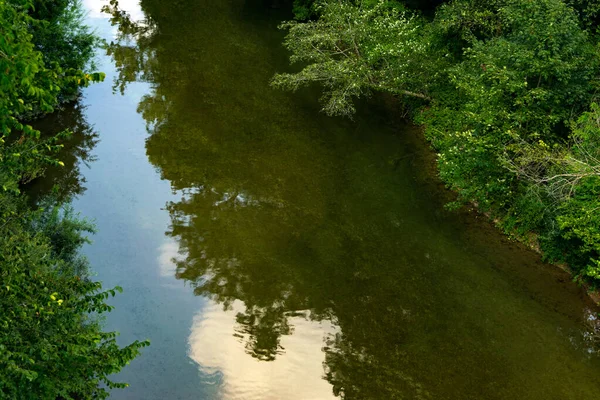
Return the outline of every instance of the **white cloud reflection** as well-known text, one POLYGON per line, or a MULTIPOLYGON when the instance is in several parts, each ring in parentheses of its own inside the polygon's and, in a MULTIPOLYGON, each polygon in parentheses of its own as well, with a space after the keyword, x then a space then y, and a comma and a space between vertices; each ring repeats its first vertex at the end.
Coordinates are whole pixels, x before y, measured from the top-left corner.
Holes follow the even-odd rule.
MULTIPOLYGON (((109 18, 109 15, 101 12, 101 8, 110 2, 107 0, 83 0, 83 4, 84 8, 88 11, 88 18, 101 18, 105 19, 109 18)), ((119 0, 119 7, 120 9, 128 12, 134 21, 138 21, 143 19, 144 15, 140 7, 139 0, 119 0)))
POLYGON ((171 239, 167 239, 159 246, 158 250, 159 254, 157 260, 159 267, 161 277, 174 277, 176 270, 176 266, 175 261, 182 257, 179 251, 179 244, 175 241, 171 239))
POLYGON ((322 349, 326 335, 336 332, 335 327, 327 322, 320 323, 306 320, 301 317, 290 317, 290 322, 294 327, 294 334, 281 337, 281 344, 285 350, 284 354, 278 355, 274 361, 260 361, 247 354, 243 343, 233 336, 236 314, 244 310, 243 303, 235 302, 231 311, 223 311, 223 307, 212 302, 195 316, 188 341, 190 358, 196 362, 204 374, 222 376, 220 398, 224 400, 318 400, 333 399, 332 387, 323 377, 324 373, 323 368, 324 354, 322 349))

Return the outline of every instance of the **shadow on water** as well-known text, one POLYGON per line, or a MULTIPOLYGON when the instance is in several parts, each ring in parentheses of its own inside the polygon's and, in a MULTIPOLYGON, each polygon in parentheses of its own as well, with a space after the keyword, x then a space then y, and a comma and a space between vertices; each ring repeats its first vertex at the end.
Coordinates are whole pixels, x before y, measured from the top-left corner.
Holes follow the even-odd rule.
POLYGON ((61 203, 68 203, 74 198, 82 195, 85 191, 85 178, 81 172, 82 167, 89 167, 95 160, 93 150, 99 140, 98 135, 85 119, 85 108, 78 99, 75 103, 67 104, 59 111, 34 122, 33 126, 45 135, 50 137, 67 130, 73 134, 63 142, 64 148, 56 155, 64 164, 64 166, 48 166, 45 171, 44 177, 33 180, 24 188, 31 200, 35 203, 50 195, 61 203))
POLYGON ((294 334, 294 320, 328 321, 336 327, 323 335, 323 377, 330 383, 334 394, 349 399, 590 399, 600 397, 600 362, 583 339, 585 313, 594 309, 581 290, 570 283, 565 274, 539 262, 538 257, 501 237, 494 229, 472 215, 444 212, 442 191, 430 172, 431 159, 415 128, 394 120, 384 100, 374 101, 352 121, 328 118, 319 113, 312 91, 291 95, 273 90, 267 85, 274 72, 288 68, 277 24, 288 15, 286 9, 274 8, 262 1, 173 1, 141 0, 146 26, 137 29, 121 16, 112 20, 124 33, 107 48, 119 72, 114 88, 126 92, 128 83, 142 80, 152 84, 152 90, 141 99, 137 109, 147 123, 146 156, 181 199, 165 204, 171 222, 166 234, 178 244, 175 275, 193 286, 195 295, 206 297, 237 313, 231 335, 242 341, 248 356, 269 363, 289 353, 283 343, 286 337, 294 334))

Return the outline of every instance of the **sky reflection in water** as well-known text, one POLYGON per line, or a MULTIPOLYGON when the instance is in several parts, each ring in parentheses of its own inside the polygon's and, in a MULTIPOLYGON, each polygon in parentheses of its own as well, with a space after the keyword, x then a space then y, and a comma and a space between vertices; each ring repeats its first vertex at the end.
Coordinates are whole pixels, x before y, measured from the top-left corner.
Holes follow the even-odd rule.
MULTIPOLYGON (((320 116, 314 93, 284 94, 267 87, 273 72, 287 68, 276 25, 286 14, 265 8, 260 1, 183 0, 178 2, 144 0, 143 6, 159 27, 140 42, 116 43, 118 71, 106 57, 99 57, 108 82, 86 89, 86 117, 99 134, 98 161, 85 173, 88 190, 74 205, 86 215, 97 218, 100 231, 87 253, 106 286, 122 285, 126 292, 115 299, 116 310, 107 321, 108 327, 122 332, 123 342, 150 337, 153 345, 121 375, 132 387, 115 393, 113 398, 150 399, 327 399, 343 392, 348 399, 470 399, 589 399, 600 396, 598 361, 586 353, 580 338, 585 305, 582 294, 563 275, 538 262, 537 257, 504 241, 499 235, 468 218, 443 211, 438 188, 420 172, 426 161, 410 127, 389 123, 389 115, 374 105, 352 122, 320 116), (124 84, 124 96, 111 92, 111 80, 124 84)), ((118 31, 99 10, 103 2, 84 0, 92 24, 110 41, 118 37, 118 31)), ((136 20, 145 17, 135 0, 119 2, 136 20)))

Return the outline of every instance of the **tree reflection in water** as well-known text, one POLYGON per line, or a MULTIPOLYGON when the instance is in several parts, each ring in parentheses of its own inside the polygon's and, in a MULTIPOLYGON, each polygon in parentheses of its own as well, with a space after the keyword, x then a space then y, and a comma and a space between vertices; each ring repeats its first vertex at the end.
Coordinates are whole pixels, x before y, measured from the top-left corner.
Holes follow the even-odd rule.
POLYGON ((510 283, 476 267, 483 260, 454 242, 454 227, 441 214, 439 204, 424 195, 414 181, 409 151, 374 112, 351 123, 319 116, 314 102, 304 101, 269 89, 268 79, 287 62, 285 54, 277 50, 282 35, 273 28, 284 16, 265 19, 264 14, 281 12, 259 7, 251 1, 183 0, 176 2, 141 0, 146 17, 140 28, 115 8, 107 8, 121 34, 107 49, 120 71, 114 88, 123 91, 131 81, 146 80, 154 87, 137 108, 148 124, 147 157, 182 199, 166 204, 172 222, 166 234, 178 243, 180 257, 176 259, 176 277, 192 284, 196 295, 205 296, 229 309, 241 301, 232 335, 243 341, 247 353, 258 360, 274 361, 284 353, 283 339, 294 334, 292 319, 301 316, 314 321, 330 321, 338 328, 324 340, 324 377, 332 384, 334 393, 348 399, 393 399, 462 398, 510 398, 529 375, 515 376, 514 365, 525 366, 534 380, 551 362, 540 349, 559 348, 554 321, 535 326, 522 323, 529 310, 514 318, 511 310, 520 309, 521 297, 512 297, 510 283), (511 347, 511 334, 518 331, 525 339, 511 347), (398 174, 397 166, 406 167, 406 172, 398 174), (497 298, 507 304, 498 308, 497 298))
POLYGON ((50 195, 62 204, 68 203, 75 197, 82 195, 85 191, 85 178, 81 172, 82 165, 87 167, 96 159, 92 152, 99 140, 98 135, 88 123, 84 114, 85 108, 81 103, 81 98, 74 103, 65 105, 62 109, 35 122, 33 126, 45 135, 52 136, 64 131, 69 131, 73 134, 64 141, 64 147, 58 155, 64 166, 48 166, 43 177, 36 179, 27 185, 25 191, 29 194, 32 201, 39 202, 50 195))
MULTIPOLYGON (((246 60, 236 56, 235 51, 250 52, 261 37, 252 37, 240 40, 239 33, 224 35, 209 43, 202 38, 228 23, 217 18, 230 18, 231 5, 218 2, 187 3, 188 11, 178 16, 178 26, 161 23, 171 17, 174 6, 144 0, 141 4, 148 18, 143 24, 153 29, 135 30, 124 14, 113 11, 113 20, 124 35, 108 48, 120 72, 115 87, 124 90, 128 82, 144 78, 154 84, 153 92, 143 98, 138 109, 148 123, 147 153, 150 160, 171 183, 173 190, 182 192, 182 200, 166 204, 172 223, 167 235, 179 242, 179 253, 186 256, 176 261, 176 276, 191 283, 197 295, 207 296, 228 308, 237 300, 242 300, 245 310, 237 313, 235 335, 244 340, 248 354, 260 360, 273 360, 285 351, 281 345, 281 336, 294 334, 289 319, 310 310, 306 317, 315 320, 330 319, 342 324, 339 313, 345 304, 352 325, 378 307, 368 293, 371 286, 380 286, 384 271, 371 274, 383 260, 373 259, 379 243, 384 242, 391 225, 382 210, 392 198, 382 199, 375 189, 382 181, 373 179, 376 168, 364 166, 364 155, 350 152, 340 158, 340 152, 321 142, 321 125, 303 120, 289 120, 288 110, 294 107, 288 96, 272 91, 267 84, 273 68, 271 60, 262 55, 257 57, 242 81, 233 79, 246 60), (212 16, 200 24, 194 19, 203 12, 212 16), (358 224, 353 215, 371 219, 371 224, 358 224), (136 41, 126 36, 133 31, 136 41), (361 311, 361 303, 369 306, 361 311)), ((394 356, 388 357, 392 365, 382 366, 376 357, 368 356, 372 346, 350 344, 348 333, 331 337, 326 347, 327 375, 338 394, 346 391, 347 381, 357 390, 358 375, 367 371, 350 367, 363 359, 377 378, 361 398, 392 398, 397 374, 381 373, 380 369, 403 370, 394 356), (351 349, 361 349, 354 357, 351 349)), ((393 330, 396 343, 402 340, 402 327, 393 330)), ((395 257, 392 251, 376 256, 382 258, 395 257)), ((414 393, 421 389, 413 384, 414 393)))

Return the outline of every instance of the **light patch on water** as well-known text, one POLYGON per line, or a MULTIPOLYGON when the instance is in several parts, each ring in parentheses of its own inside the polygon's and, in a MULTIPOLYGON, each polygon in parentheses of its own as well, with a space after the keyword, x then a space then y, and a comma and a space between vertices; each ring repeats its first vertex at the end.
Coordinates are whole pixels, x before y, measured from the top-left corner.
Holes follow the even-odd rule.
MULTIPOLYGON (((109 0, 83 0, 83 8, 86 10, 88 23, 95 27, 94 20, 108 20, 112 15, 102 11, 102 7, 109 5, 109 0)), ((144 26, 145 15, 140 6, 139 0, 119 0, 118 5, 119 10, 127 12, 131 20, 135 22, 139 22, 144 26)), ((114 40, 119 37, 118 26, 103 26, 101 29, 102 32, 98 32, 105 40, 114 40)), ((134 46, 134 42, 129 43, 134 46)))
POLYGON ((600 354, 600 314, 595 313, 591 310, 585 310, 585 318, 586 328, 583 333, 584 340, 587 345, 587 350, 589 354, 600 354))
POLYGON ((188 341, 189 347, 189 357, 198 364, 203 375, 208 376, 221 385, 221 400, 274 400, 278 399, 295 400, 305 399, 316 400, 334 399, 331 385, 323 379, 324 373, 323 367, 324 355, 322 350, 325 337, 336 333, 337 329, 331 323, 310 321, 302 317, 289 317, 290 324, 294 326, 294 334, 282 336, 281 341, 284 352, 271 361, 261 361, 247 354, 244 344, 234 336, 236 321, 236 314, 244 310, 243 302, 235 301, 230 310, 224 311, 222 305, 213 303, 195 316, 188 341))
POLYGON ((157 260, 159 266, 160 276, 165 277, 174 277, 176 270, 176 265, 175 261, 182 256, 179 253, 179 244, 175 241, 171 239, 168 239, 160 245, 158 249, 159 253, 157 260))
MULTIPOLYGON (((101 19, 107 19, 111 16, 101 11, 102 7, 109 4, 109 0, 83 0, 83 5, 86 10, 88 10, 88 18, 101 19)), ((139 0, 119 0, 119 8, 129 13, 129 14, 134 21, 138 21, 144 19, 144 14, 141 9, 139 0)))

